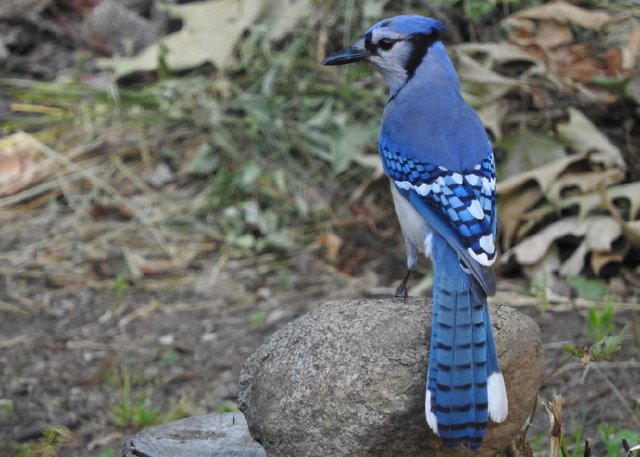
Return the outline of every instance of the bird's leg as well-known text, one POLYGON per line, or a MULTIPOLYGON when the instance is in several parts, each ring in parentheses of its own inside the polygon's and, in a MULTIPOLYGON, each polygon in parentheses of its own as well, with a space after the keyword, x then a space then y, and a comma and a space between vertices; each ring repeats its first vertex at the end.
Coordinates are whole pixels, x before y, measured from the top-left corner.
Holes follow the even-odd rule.
POLYGON ((412 271, 411 269, 407 269, 407 272, 404 278, 401 283, 396 290, 394 296, 396 298, 403 298, 403 299, 405 303, 408 297, 408 291, 406 286, 412 271))

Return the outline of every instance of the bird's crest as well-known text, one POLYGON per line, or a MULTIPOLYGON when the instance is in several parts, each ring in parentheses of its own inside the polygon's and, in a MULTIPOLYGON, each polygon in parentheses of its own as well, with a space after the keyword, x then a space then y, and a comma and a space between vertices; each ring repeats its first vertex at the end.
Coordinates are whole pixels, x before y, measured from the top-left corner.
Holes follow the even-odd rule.
POLYGON ((432 18, 416 15, 400 15, 392 18, 383 20, 372 26, 367 32, 368 33, 381 28, 386 28, 403 35, 408 35, 423 34, 430 35, 432 34, 446 31, 446 27, 440 22, 432 18))

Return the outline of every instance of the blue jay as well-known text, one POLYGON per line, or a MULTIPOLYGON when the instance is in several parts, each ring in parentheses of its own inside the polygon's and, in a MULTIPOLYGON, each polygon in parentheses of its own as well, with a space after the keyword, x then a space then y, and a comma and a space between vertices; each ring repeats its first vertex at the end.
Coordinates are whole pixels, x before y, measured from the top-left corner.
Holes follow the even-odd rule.
POLYGON ((391 192, 406 246, 408 271, 395 296, 406 296, 406 283, 421 251, 434 263, 433 314, 425 400, 426 421, 432 430, 442 438, 445 447, 452 448, 462 444, 474 451, 478 449, 485 434, 488 418, 500 423, 506 419, 508 406, 504 380, 500 370, 487 304, 487 296, 495 294, 495 280, 492 266, 496 258, 495 240, 497 226, 494 157, 490 141, 477 114, 462 98, 458 78, 439 35, 446 29, 441 23, 431 18, 413 15, 402 15, 378 22, 351 46, 327 58, 324 65, 341 65, 360 61, 369 62, 384 78, 390 89, 390 97, 384 110, 379 139, 379 150, 384 170, 391 182, 391 192))

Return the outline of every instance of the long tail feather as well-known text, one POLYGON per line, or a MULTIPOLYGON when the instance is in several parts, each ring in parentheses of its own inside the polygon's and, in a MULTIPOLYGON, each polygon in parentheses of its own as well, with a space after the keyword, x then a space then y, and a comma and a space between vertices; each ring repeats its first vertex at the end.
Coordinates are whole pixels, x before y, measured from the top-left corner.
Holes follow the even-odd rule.
POLYGON ((506 394, 504 390, 504 382, 498 368, 498 361, 487 311, 486 298, 472 292, 472 277, 463 271, 456 254, 443 237, 434 234, 432 255, 434 263, 434 305, 429 366, 425 404, 427 421, 432 429, 441 436, 446 447, 455 447, 461 444, 472 450, 477 450, 484 436, 490 411, 493 420, 506 418, 506 394), (496 399, 490 398, 493 389, 496 399))

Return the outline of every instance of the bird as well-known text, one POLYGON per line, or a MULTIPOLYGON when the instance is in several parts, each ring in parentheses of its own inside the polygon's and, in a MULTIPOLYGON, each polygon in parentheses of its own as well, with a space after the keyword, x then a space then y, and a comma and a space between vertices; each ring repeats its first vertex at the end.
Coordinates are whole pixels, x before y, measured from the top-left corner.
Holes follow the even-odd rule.
POLYGON ((383 170, 390 180, 392 198, 405 243, 407 259, 407 273, 396 291, 396 297, 407 297, 406 285, 421 253, 432 260, 434 267, 433 306, 425 396, 426 424, 441 438, 445 448, 465 447, 477 452, 485 435, 489 418, 496 423, 505 421, 508 413, 508 402, 504 378, 501 372, 486 298, 495 294, 495 273, 497 221, 495 164, 492 144, 477 113, 462 97, 458 76, 441 38, 447 27, 433 18, 416 15, 400 15, 380 21, 371 27, 350 46, 329 56, 323 61, 323 65, 340 65, 362 62, 368 63, 383 76, 389 89, 389 98, 383 112, 378 144, 383 170))

